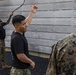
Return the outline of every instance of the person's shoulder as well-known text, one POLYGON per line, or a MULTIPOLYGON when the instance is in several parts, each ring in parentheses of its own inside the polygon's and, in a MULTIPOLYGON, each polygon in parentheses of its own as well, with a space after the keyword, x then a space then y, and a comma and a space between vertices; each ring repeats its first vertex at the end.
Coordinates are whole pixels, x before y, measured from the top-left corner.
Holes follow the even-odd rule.
POLYGON ((16 32, 12 32, 11 38, 14 40, 17 39, 15 40, 20 40, 21 38, 16 32))

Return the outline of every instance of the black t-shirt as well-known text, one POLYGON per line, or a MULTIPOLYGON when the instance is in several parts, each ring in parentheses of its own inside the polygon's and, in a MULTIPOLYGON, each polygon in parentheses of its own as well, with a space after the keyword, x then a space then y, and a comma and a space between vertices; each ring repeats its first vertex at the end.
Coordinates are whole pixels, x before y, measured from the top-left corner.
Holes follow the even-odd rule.
POLYGON ((13 58, 13 62, 12 66, 14 66, 16 68, 20 69, 24 69, 29 68, 30 64, 26 63, 25 63, 21 61, 17 58, 16 54, 23 53, 28 57, 29 57, 28 47, 28 43, 27 42, 26 37, 25 37, 19 33, 17 32, 13 32, 11 36, 11 49, 13 58))
POLYGON ((3 27, 4 26, 8 23, 2 22, 0 28, 0 39, 4 40, 6 35, 5 30, 3 27))

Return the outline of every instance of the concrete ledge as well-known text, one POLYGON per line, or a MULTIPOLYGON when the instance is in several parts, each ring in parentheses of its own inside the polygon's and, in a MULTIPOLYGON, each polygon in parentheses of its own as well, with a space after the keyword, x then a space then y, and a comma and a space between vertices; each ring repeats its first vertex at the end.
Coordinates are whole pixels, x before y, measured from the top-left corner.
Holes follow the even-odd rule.
POLYGON ((30 51, 30 53, 29 51, 30 55, 36 56, 44 58, 49 58, 51 56, 48 54, 37 52, 30 51))
MULTIPOLYGON (((29 51, 30 56, 31 55, 40 57, 45 58, 49 58, 51 56, 49 54, 37 52, 29 51)), ((10 48, 5 48, 5 51, 10 51, 10 48)))

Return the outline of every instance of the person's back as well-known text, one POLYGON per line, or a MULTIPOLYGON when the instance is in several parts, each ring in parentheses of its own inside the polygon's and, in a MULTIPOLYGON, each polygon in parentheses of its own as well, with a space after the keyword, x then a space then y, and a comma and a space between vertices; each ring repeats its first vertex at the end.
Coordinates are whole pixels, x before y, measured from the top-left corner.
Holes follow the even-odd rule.
POLYGON ((52 51, 49 63, 47 70, 46 75, 76 75, 76 36, 74 35, 70 35, 72 36, 69 36, 59 41, 54 45, 53 44, 52 51))
POLYGON ((2 68, 10 68, 12 67, 6 64, 6 60, 5 55, 6 57, 5 46, 5 40, 6 34, 4 26, 8 25, 10 21, 12 16, 13 16, 13 13, 11 13, 11 14, 6 22, 2 22, 1 18, 0 21, 0 54, 1 64, 2 68))

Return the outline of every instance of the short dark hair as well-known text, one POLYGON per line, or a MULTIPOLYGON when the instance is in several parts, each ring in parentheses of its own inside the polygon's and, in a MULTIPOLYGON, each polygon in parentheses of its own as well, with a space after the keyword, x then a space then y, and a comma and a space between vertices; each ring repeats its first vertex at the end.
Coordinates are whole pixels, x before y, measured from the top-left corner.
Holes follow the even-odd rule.
POLYGON ((21 21, 25 20, 25 17, 22 15, 15 15, 12 19, 12 24, 14 25, 16 23, 21 23, 21 21))

